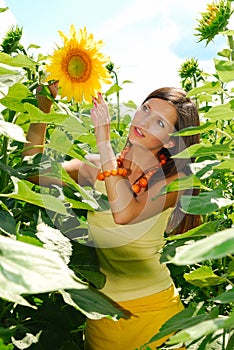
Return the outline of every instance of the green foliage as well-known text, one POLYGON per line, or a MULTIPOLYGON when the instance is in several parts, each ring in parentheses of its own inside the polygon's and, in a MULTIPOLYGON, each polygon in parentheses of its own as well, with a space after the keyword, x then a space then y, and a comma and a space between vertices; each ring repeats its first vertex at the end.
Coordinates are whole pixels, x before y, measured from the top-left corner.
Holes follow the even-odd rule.
MULTIPOLYGON (((105 277, 99 269, 95 250, 87 244, 87 210, 102 210, 107 204, 104 196, 88 187, 82 188, 68 176, 61 166, 61 162, 75 157, 87 163, 86 155, 97 151, 90 116, 91 105, 78 105, 59 98, 53 99, 52 113, 44 114, 38 107, 35 90, 43 78, 43 68, 46 58, 39 54, 36 60, 29 51, 40 48, 32 43, 27 51, 20 45, 20 29, 14 28, 6 40, 15 40, 14 50, 0 52, 0 81, 2 87, 0 125, 0 146, 1 150, 0 169, 0 349, 26 348, 47 350, 52 349, 82 350, 86 316, 94 319, 109 317, 116 319, 125 316, 99 291, 105 283, 105 277), (21 158, 29 123, 35 122, 48 123, 45 154, 26 159, 21 158), (45 172, 65 183, 65 187, 56 186, 48 188, 33 184, 26 179, 33 175, 45 176, 45 172)), ((201 126, 188 128, 172 135, 176 137, 200 134, 201 142, 176 155, 177 158, 195 158, 192 168, 193 174, 186 178, 177 180, 163 189, 164 193, 177 190, 185 190, 194 187, 201 191, 197 198, 185 195, 181 198, 182 211, 202 215, 202 225, 180 235, 167 237, 161 261, 168 264, 176 286, 180 287, 180 293, 186 309, 166 322, 158 333, 143 348, 150 348, 150 342, 175 333, 162 348, 167 349, 185 342, 187 349, 197 350, 210 349, 233 349, 234 338, 232 334, 234 322, 233 304, 234 252, 233 209, 234 193, 234 144, 234 96, 231 84, 234 74, 233 39, 234 31, 226 30, 221 33, 227 38, 228 46, 218 53, 221 58, 214 61, 215 74, 209 75, 200 70, 196 59, 187 60, 181 69, 182 86, 189 90, 188 95, 195 99, 201 115, 201 126)), ((125 79, 120 86, 114 64, 110 63, 108 67, 113 79, 113 84, 104 96, 110 102, 112 143, 116 152, 122 149, 126 140, 131 113, 137 108, 133 100, 123 103, 125 113, 121 114, 120 97, 124 84, 130 82, 125 79)), ((209 7, 217 14, 216 19, 226 19, 221 23, 223 31, 232 12, 228 4, 221 2, 219 6, 209 7), (218 13, 225 4, 225 11, 218 13)), ((208 43, 219 32, 221 27, 200 32, 208 43)), ((41 93, 48 94, 46 86, 41 93)), ((212 19, 209 15, 204 23, 212 19)))

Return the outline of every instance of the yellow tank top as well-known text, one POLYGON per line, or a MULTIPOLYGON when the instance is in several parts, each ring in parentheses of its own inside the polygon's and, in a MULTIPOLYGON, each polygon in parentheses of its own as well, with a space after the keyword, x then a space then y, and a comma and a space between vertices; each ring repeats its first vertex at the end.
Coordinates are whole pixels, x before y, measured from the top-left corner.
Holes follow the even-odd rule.
MULTIPOLYGON (((89 212, 88 216, 90 244, 95 245, 101 270, 106 276, 106 283, 104 288, 100 291, 116 301, 124 301, 138 298, 153 294, 169 288, 172 283, 169 271, 166 265, 160 263, 160 251, 164 244, 164 232, 166 228, 168 220, 174 208, 168 208, 168 209, 153 217, 138 223, 133 224, 119 225, 114 222, 112 214, 110 210, 102 211, 89 212)), ((96 189, 105 194, 105 186, 104 182, 96 182, 96 189)))

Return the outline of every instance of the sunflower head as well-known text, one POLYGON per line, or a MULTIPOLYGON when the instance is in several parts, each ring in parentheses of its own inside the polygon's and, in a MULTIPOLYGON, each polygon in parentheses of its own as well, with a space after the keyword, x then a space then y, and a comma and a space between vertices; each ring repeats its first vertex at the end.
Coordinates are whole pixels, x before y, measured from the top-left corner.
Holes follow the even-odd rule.
POLYGON ((63 40, 63 46, 54 51, 53 55, 50 58, 50 63, 45 67, 48 74, 47 81, 52 80, 57 80, 60 88, 61 88, 61 96, 80 103, 84 101, 88 102, 92 102, 92 96, 96 96, 101 90, 102 84, 111 82, 109 73, 105 66, 109 62, 109 58, 104 56, 99 50, 103 43, 100 39, 98 42, 94 41, 93 34, 88 34, 86 28, 82 29, 77 33, 73 25, 70 26, 70 36, 66 37, 63 32, 59 31, 60 36, 63 40))
POLYGON ((199 41, 206 40, 206 44, 213 40, 215 36, 221 32, 221 31, 226 30, 230 17, 232 14, 231 5, 229 0, 219 0, 221 1, 211 3, 207 5, 207 11, 202 13, 201 14, 201 19, 198 20, 199 26, 195 28, 198 32, 197 36, 199 37, 199 41))

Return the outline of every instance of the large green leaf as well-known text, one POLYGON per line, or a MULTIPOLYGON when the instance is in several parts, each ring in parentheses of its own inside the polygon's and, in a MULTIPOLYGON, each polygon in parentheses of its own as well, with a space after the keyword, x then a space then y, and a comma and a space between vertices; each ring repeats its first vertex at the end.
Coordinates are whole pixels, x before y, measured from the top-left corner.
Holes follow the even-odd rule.
POLYGON ((23 129, 19 126, 9 122, 3 121, 5 120, 0 120, 0 133, 8 138, 21 142, 27 142, 23 129))
MULTIPOLYGON (((32 123, 36 123, 38 122, 52 124, 59 126, 62 126, 63 130, 67 131, 69 133, 75 138, 76 138, 83 134, 87 133, 87 129, 83 126, 82 122, 76 117, 72 115, 69 115, 57 113, 50 113, 48 114, 44 113, 38 108, 29 103, 25 103, 24 106, 29 115, 31 124, 32 123)), ((90 117, 90 121, 91 123, 91 119, 90 117)))
POLYGON ((32 294, 43 293, 63 289, 84 289, 88 286, 80 282, 74 274, 72 270, 69 269, 59 253, 29 244, 17 241, 0 235, 0 245, 1 249, 0 260, 0 296, 4 299, 15 302, 20 304, 29 306, 29 303, 21 296, 25 294, 32 294))
POLYGON ((186 238, 195 237, 199 237, 203 236, 207 237, 209 235, 214 233, 218 231, 217 228, 218 228, 221 223, 222 225, 223 220, 213 220, 215 221, 206 222, 194 228, 189 230, 182 234, 175 235, 167 237, 166 240, 168 241, 172 241, 186 238))
POLYGON ((234 228, 231 228, 215 233, 208 237, 200 240, 192 244, 185 246, 179 250, 174 257, 168 257, 168 261, 177 265, 182 265, 193 264, 210 259, 218 259, 229 255, 230 254, 234 254, 234 228))
POLYGON ((37 226, 37 230, 36 235, 40 240, 43 244, 44 248, 45 248, 52 251, 57 251, 61 256, 67 264, 69 263, 71 254, 72 254, 72 245, 69 239, 60 232, 59 230, 49 226, 44 223, 45 222, 39 222, 37 226))
POLYGON ((231 61, 222 60, 214 59, 215 67, 220 79, 224 82, 229 82, 234 80, 234 63, 231 61))
POLYGON ((195 135, 200 133, 205 132, 212 130, 216 128, 216 125, 214 123, 208 122, 196 127, 189 127, 181 130, 172 134, 172 136, 186 136, 195 135))
POLYGON ((232 159, 227 159, 222 162, 218 165, 214 166, 213 169, 222 170, 224 169, 234 171, 234 158, 230 158, 232 159))
POLYGON ((4 197, 17 199, 20 200, 45 208, 63 215, 69 216, 69 213, 67 211, 65 206, 61 200, 57 198, 50 195, 41 193, 37 193, 31 190, 32 184, 27 181, 23 180, 19 180, 18 178, 12 177, 12 180, 14 184, 14 192, 6 194, 1 193, 0 196, 4 197))
POLYGON ((221 208, 233 205, 234 201, 224 197, 222 193, 222 190, 218 189, 217 189, 207 192, 202 192, 197 196, 193 196, 183 195, 181 198, 181 206, 183 211, 194 215, 201 214, 206 214, 211 213, 220 209, 221 208))
MULTIPOLYGON (((73 194, 74 200, 71 198, 66 197, 70 203, 71 203, 73 208, 81 208, 89 210, 93 210, 98 208, 98 204, 96 200, 93 195, 92 191, 88 190, 81 186, 73 180, 60 164, 58 163, 53 162, 51 165, 50 170, 43 173, 43 169, 40 175, 41 177, 46 176, 48 176, 54 178, 58 178, 65 183, 71 188, 74 193, 73 194)), ((64 187, 65 196, 68 191, 67 187, 64 187)))
POLYGON ((4 67, 0 66, 0 75, 6 75, 4 74, 9 75, 17 75, 18 73, 18 72, 8 69, 4 67))
POLYGON ((44 146, 47 148, 52 149, 56 151, 60 152, 65 155, 66 154, 74 158, 83 157, 80 155, 85 153, 81 150, 80 149, 80 154, 73 149, 73 143, 69 138, 65 132, 59 129, 55 129, 52 134, 50 138, 50 142, 44 146))
POLYGON ((203 86, 193 88, 193 89, 188 92, 187 96, 189 97, 201 94, 212 94, 223 91, 222 90, 222 87, 220 82, 205 82, 203 86))
POLYGON ((195 175, 191 174, 191 175, 181 178, 177 179, 173 181, 168 185, 164 187, 163 187, 158 196, 155 197, 151 200, 155 200, 160 196, 167 193, 177 191, 182 191, 188 189, 194 188, 198 188, 203 187, 202 183, 200 181, 195 175))
POLYGON ((212 302, 221 303, 223 304, 230 303, 232 304, 234 301, 234 288, 231 289, 226 291, 217 296, 218 297, 212 298, 212 302))
POLYGON ((202 337, 206 336, 206 335, 214 333, 220 329, 227 328, 225 329, 231 328, 233 327, 234 321, 234 313, 233 313, 229 316, 231 317, 226 316, 222 316, 222 317, 202 322, 197 325, 190 327, 184 329, 179 332, 171 337, 170 337, 169 341, 166 342, 166 344, 178 344, 176 343, 191 341, 199 339, 202 337))
POLYGON ((29 101, 33 101, 31 102, 36 103, 35 97, 33 95, 24 85, 20 83, 15 84, 9 88, 8 94, 4 97, 0 99, 0 103, 6 107, 12 110, 19 112, 25 112, 24 106, 24 102, 29 101))
POLYGON ((105 316, 109 316, 115 320, 119 319, 121 316, 127 318, 124 313, 120 310, 116 308, 111 304, 109 299, 100 293, 96 292, 96 291, 89 288, 85 290, 75 290, 61 291, 64 301, 72 306, 86 314, 90 319, 99 319, 105 316))
POLYGON ((19 54, 13 57, 5 53, 0 52, 0 63, 5 64, 10 66, 19 67, 25 67, 33 69, 35 68, 37 63, 27 56, 25 55, 19 54))
POLYGON ((230 148, 231 143, 226 143, 228 144, 213 145, 207 144, 209 145, 204 144, 204 145, 199 144, 195 144, 187 148, 181 152, 171 157, 174 158, 182 158, 187 159, 197 157, 204 157, 213 156, 219 154, 225 155, 234 154, 234 151, 230 148))
POLYGON ((207 120, 207 118, 211 120, 213 122, 220 120, 233 120, 234 118, 234 100, 230 100, 228 103, 212 107, 204 116, 207 120))
POLYGON ((184 277, 186 281, 192 284, 201 288, 205 288, 214 285, 219 285, 226 282, 226 278, 221 277, 215 274, 210 266, 201 266, 201 267, 184 274, 184 277))
POLYGON ((178 313, 163 324, 160 330, 161 331, 154 336, 153 336, 149 343, 153 342, 162 338, 163 337, 180 330, 189 327, 199 324, 209 318, 209 314, 197 314, 197 312, 194 306, 190 305, 185 309, 178 313))

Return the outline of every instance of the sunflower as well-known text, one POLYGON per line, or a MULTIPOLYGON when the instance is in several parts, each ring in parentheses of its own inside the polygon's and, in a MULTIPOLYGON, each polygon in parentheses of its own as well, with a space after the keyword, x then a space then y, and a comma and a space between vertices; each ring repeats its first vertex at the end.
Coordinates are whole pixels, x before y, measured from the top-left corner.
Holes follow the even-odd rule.
POLYGON ((198 32, 198 34, 194 34, 200 37, 199 41, 206 40, 206 44, 213 40, 216 35, 223 31, 227 29, 227 27, 230 18, 233 12, 231 8, 230 0, 221 0, 217 2, 213 1, 212 3, 207 5, 207 11, 202 13, 201 14, 201 19, 198 20, 199 26, 195 28, 198 32))
POLYGON ((55 50, 46 68, 45 68, 48 74, 46 81, 53 80, 59 81, 59 86, 61 89, 61 97, 67 97, 68 101, 73 99, 77 102, 87 101, 88 102, 92 102, 92 96, 96 96, 97 92, 101 92, 101 87, 103 83, 110 83, 110 75, 105 66, 110 60, 102 54, 99 50, 103 43, 101 40, 97 42, 94 41, 93 34, 88 34, 85 27, 77 33, 73 24, 70 29, 70 37, 66 37, 63 32, 59 31, 59 34, 63 40, 64 45, 55 50))

